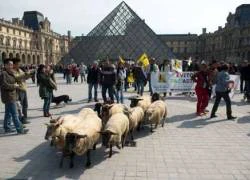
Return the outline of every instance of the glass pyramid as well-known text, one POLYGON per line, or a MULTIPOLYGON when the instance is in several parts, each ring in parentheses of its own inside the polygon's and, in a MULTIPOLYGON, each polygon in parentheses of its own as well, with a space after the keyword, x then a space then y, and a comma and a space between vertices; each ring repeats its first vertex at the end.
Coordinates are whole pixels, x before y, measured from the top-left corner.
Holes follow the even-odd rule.
POLYGON ((154 57, 158 60, 171 59, 173 55, 169 48, 164 44, 144 21, 124 2, 122 2, 108 15, 91 31, 85 36, 82 39, 69 53, 69 56, 74 59, 78 63, 83 62, 88 64, 95 60, 100 59, 106 59, 117 60, 120 56, 126 60, 135 60, 139 58, 144 52, 150 57, 154 57))

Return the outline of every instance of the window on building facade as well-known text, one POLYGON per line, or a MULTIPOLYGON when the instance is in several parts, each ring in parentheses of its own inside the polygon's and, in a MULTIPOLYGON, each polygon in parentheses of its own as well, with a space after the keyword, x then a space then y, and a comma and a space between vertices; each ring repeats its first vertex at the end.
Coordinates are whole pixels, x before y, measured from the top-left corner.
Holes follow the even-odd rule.
POLYGON ((6 31, 7 29, 7 33, 9 33, 9 28, 7 26, 6 31))
POLYGON ((0 45, 3 45, 4 43, 4 36, 2 34, 0 37, 0 45))
POLYGON ((19 42, 19 48, 22 48, 22 39, 20 39, 19 42))
POLYGON ((9 46, 10 46, 10 37, 7 37, 6 40, 6 45, 9 46))
POLYGON ((13 35, 15 35, 16 30, 14 28, 13 31, 13 35))
POLYGON ((16 45, 16 39, 13 39, 13 46, 15 49, 16 45))

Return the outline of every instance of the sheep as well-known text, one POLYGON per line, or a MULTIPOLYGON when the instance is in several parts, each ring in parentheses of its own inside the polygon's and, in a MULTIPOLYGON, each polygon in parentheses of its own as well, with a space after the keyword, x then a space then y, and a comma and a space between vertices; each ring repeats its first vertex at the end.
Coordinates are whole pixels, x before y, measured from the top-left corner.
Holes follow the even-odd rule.
POLYGON ((143 96, 139 97, 135 97, 129 98, 131 101, 130 107, 134 107, 138 106, 143 108, 143 109, 145 113, 147 109, 151 103, 151 97, 149 96, 143 96))
POLYGON ((91 114, 96 114, 96 113, 93 109, 89 108, 83 108, 78 114, 78 115, 83 121, 85 119, 86 115, 91 114))
POLYGON ((155 124, 155 128, 157 128, 157 127, 161 120, 162 120, 162 128, 164 125, 167 114, 167 108, 165 102, 161 100, 156 100, 158 101, 153 102, 149 107, 146 112, 146 116, 145 114, 146 119, 151 125, 151 132, 153 132, 152 124, 155 124))
POLYGON ((141 106, 140 108, 139 106, 137 107, 131 108, 129 112, 130 113, 129 116, 129 128, 132 142, 134 140, 133 133, 136 128, 137 128, 138 132, 140 130, 140 126, 144 118, 144 111, 141 106))
POLYGON ((119 113, 123 113, 127 115, 128 117, 128 113, 129 109, 126 105, 122 104, 115 104, 117 103, 109 104, 102 104, 98 103, 97 105, 96 103, 95 109, 98 113, 100 118, 102 119, 103 123, 103 125, 105 125, 110 117, 114 114, 119 113))
POLYGON ((129 131, 129 120, 127 116, 123 113, 115 113, 117 114, 113 114, 109 119, 106 125, 105 126, 104 131, 100 132, 102 135, 102 145, 110 148, 109 155, 110 158, 112 155, 112 146, 115 145, 116 145, 118 149, 121 149, 120 144, 121 144, 123 149, 127 135, 129 131))
POLYGON ((65 156, 70 155, 70 168, 73 168, 74 165, 73 160, 75 154, 80 155, 82 155, 87 152, 87 160, 86 167, 88 167, 91 165, 90 154, 90 150, 93 146, 94 151, 96 149, 96 145, 99 139, 102 126, 102 122, 100 118, 98 117, 96 113, 90 113, 92 112, 85 114, 85 120, 81 122, 79 122, 77 126, 72 132, 68 132, 65 137, 65 144, 62 157, 61 156, 60 167, 64 166, 63 165, 63 160, 65 156))
POLYGON ((65 115, 65 116, 50 120, 50 124, 46 123, 47 129, 45 136, 46 141, 47 140, 51 137, 52 139, 50 145, 57 145, 55 146, 59 149, 62 149, 64 146, 64 138, 67 132, 69 132, 73 129, 74 129, 77 123, 78 122, 82 120, 77 116, 73 115, 65 115))

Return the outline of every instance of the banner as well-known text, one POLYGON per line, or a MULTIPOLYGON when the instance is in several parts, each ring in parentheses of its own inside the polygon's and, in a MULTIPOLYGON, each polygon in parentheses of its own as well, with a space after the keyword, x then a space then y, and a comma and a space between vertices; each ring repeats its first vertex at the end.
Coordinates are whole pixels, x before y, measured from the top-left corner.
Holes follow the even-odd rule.
MULTIPOLYGON (((195 87, 195 83, 193 82, 191 78, 195 72, 180 72, 182 73, 176 72, 154 72, 156 73, 151 73, 151 85, 154 92, 160 92, 158 93, 167 92, 194 92, 195 87)), ((240 76, 238 75, 230 75, 230 79, 234 82, 228 85, 232 86, 231 87, 231 91, 229 95, 232 98, 234 95, 236 90, 239 90, 240 82, 240 76)), ((215 84, 213 87, 213 95, 215 95, 215 84)))
POLYGON ((187 92, 194 91, 194 83, 191 79, 191 76, 195 73, 193 72, 184 72, 180 73, 176 72, 154 72, 156 73, 151 73, 151 85, 154 92, 165 92, 174 91, 187 92))

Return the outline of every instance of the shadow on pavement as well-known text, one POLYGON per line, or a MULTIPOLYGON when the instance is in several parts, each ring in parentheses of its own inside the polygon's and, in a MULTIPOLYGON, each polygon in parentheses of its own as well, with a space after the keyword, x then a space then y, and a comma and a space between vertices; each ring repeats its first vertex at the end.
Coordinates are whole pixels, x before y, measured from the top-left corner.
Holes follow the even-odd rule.
MULTIPOLYGON (((61 153, 56 151, 55 147, 50 147, 48 142, 44 142, 39 145, 24 155, 20 157, 14 158, 15 161, 21 163, 27 163, 15 176, 9 179, 42 179, 51 180, 59 178, 79 179, 86 169, 85 165, 86 161, 86 155, 80 156, 76 156, 74 162, 74 168, 70 169, 69 166, 69 158, 65 158, 64 161, 63 168, 59 168, 59 164, 61 153)), ((107 154, 102 148, 97 148, 95 151, 91 151, 91 157, 92 163, 90 169, 94 166, 100 163, 105 160, 107 154)))
POLYGON ((175 116, 168 117, 166 122, 168 123, 172 123, 186 120, 190 120, 196 118, 197 117, 195 113, 191 113, 191 114, 175 115, 175 116))
POLYGON ((237 123, 243 124, 246 123, 250 123, 250 116, 246 116, 239 118, 237 121, 237 123))
POLYGON ((209 118, 205 118, 207 119, 199 119, 188 121, 184 121, 180 126, 179 124, 178 128, 202 128, 207 125, 211 124, 218 123, 226 121, 233 121, 231 120, 226 119, 218 120, 213 120, 209 118))

